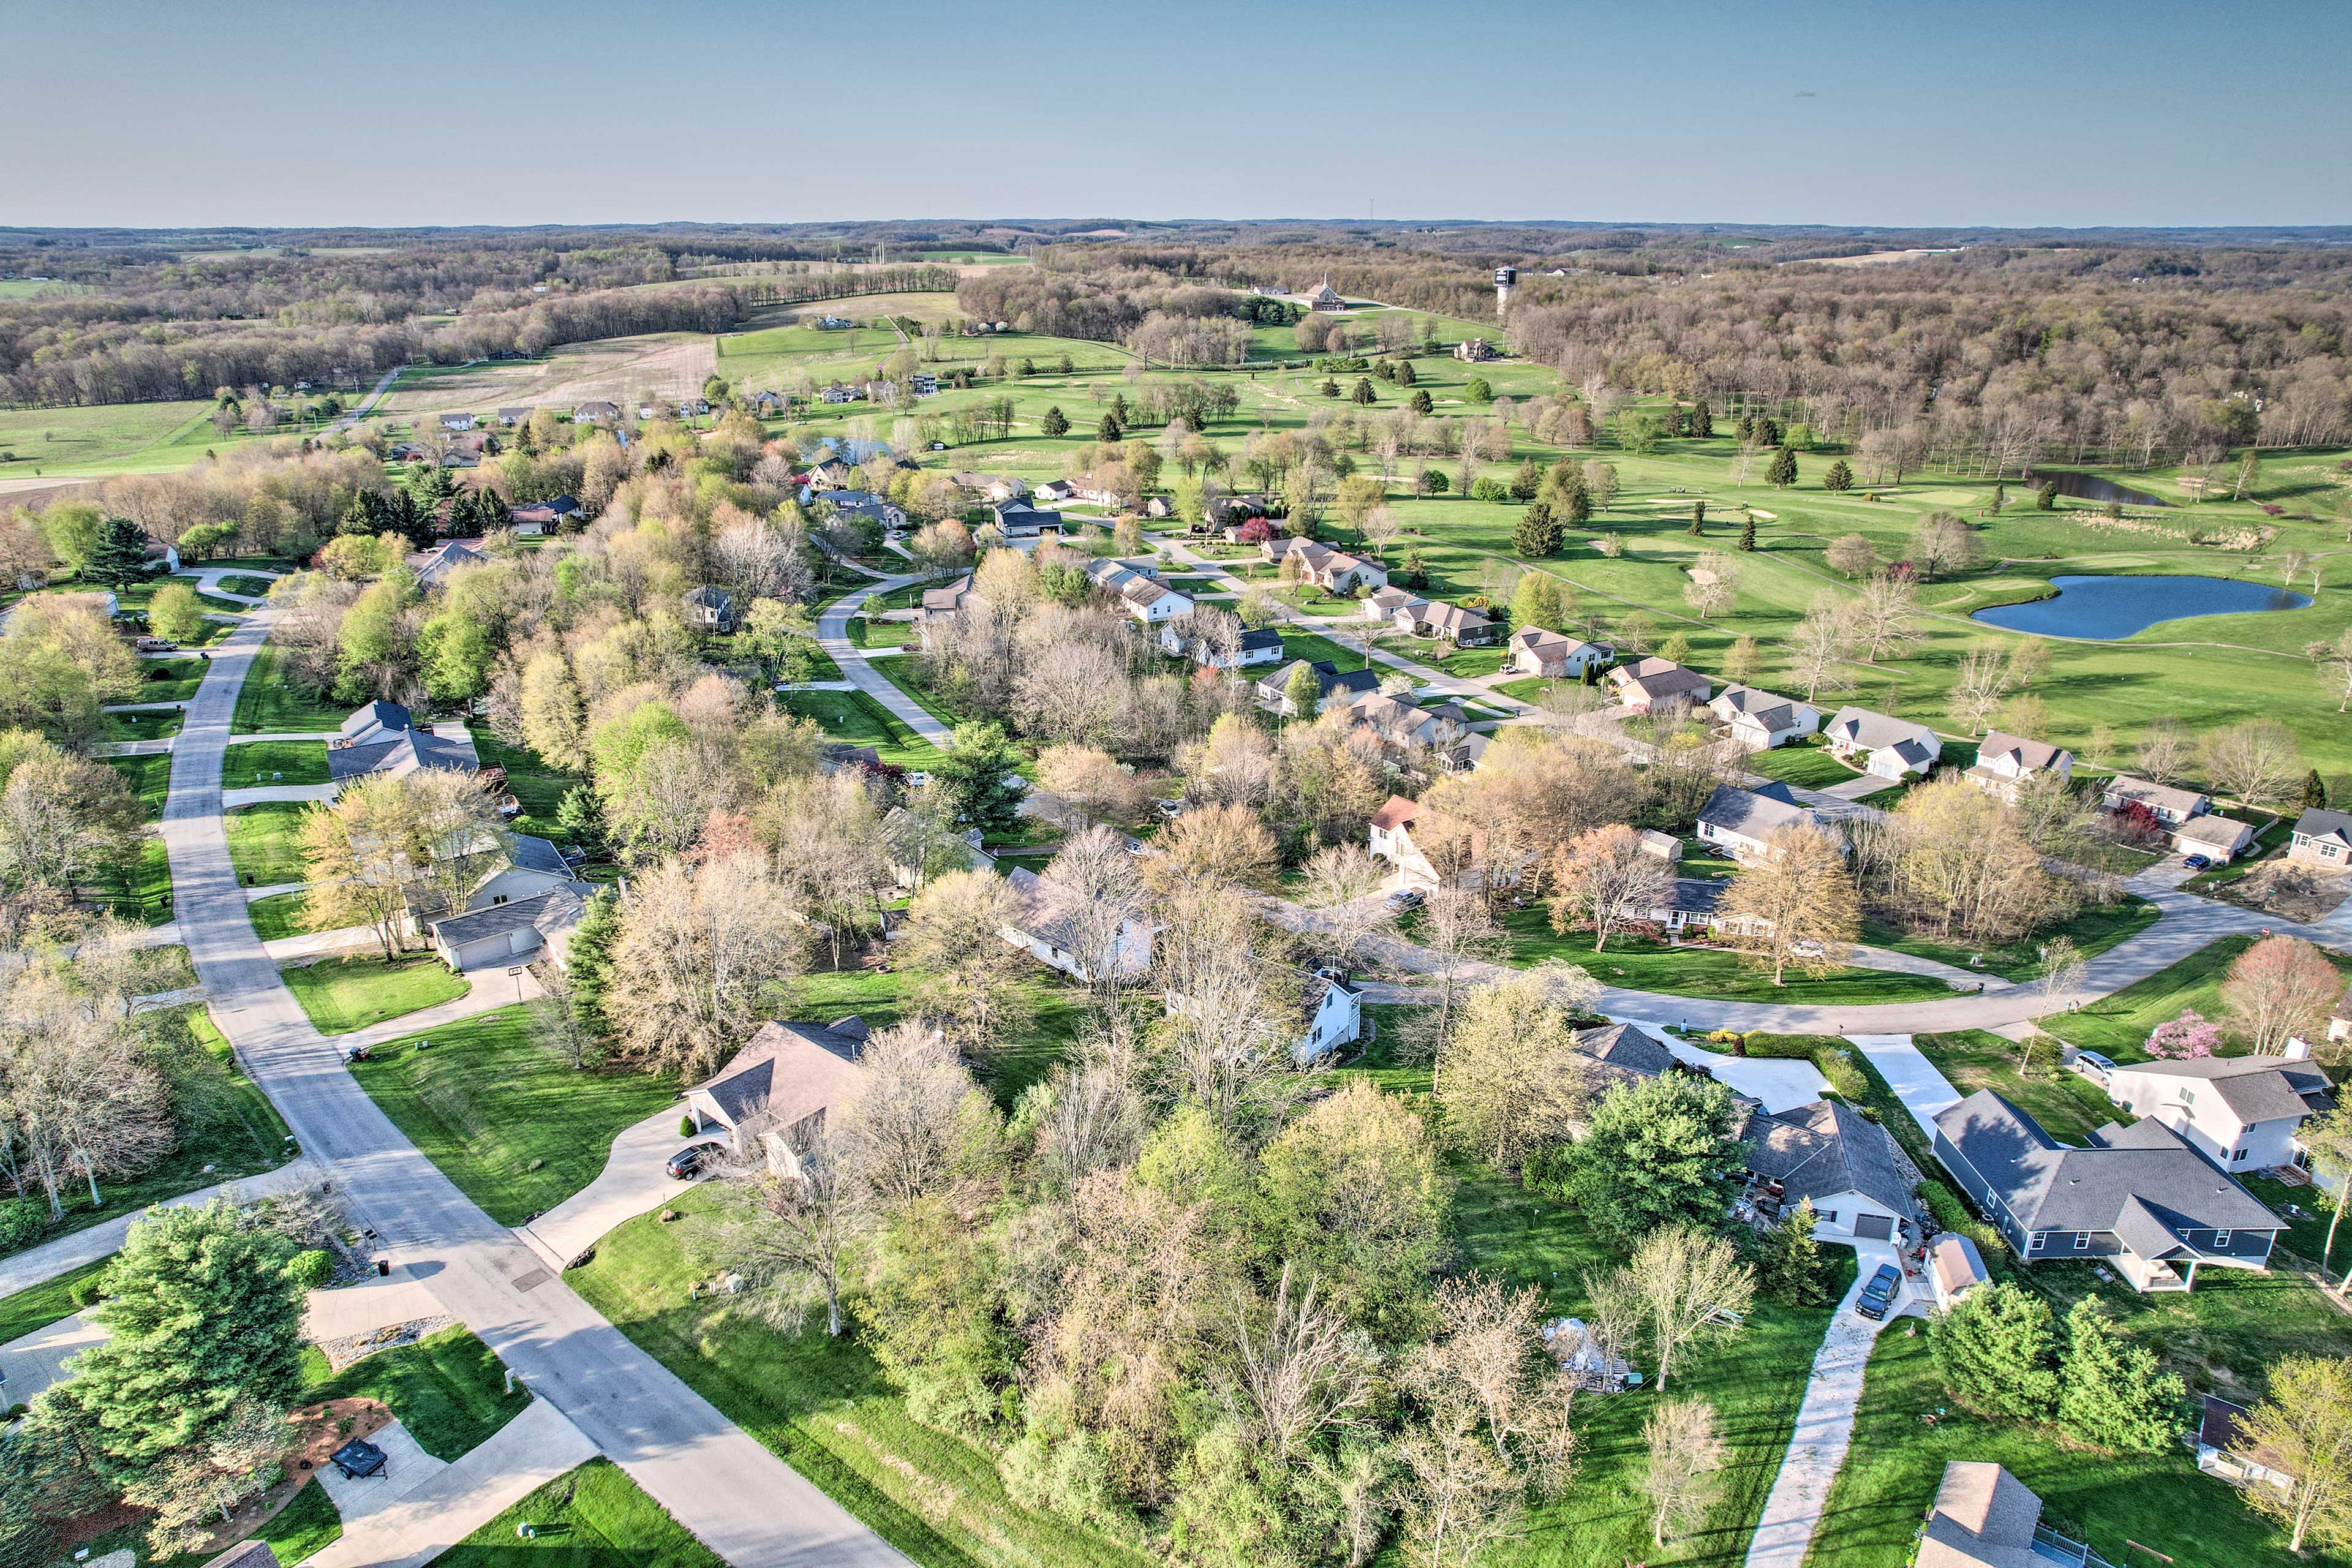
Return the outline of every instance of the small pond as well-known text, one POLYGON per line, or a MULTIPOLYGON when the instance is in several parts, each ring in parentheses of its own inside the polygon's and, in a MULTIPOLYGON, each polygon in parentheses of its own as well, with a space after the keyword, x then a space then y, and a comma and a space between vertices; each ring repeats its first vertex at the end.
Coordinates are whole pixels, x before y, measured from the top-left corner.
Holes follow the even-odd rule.
POLYGON ((1974 613, 1973 619, 2016 632, 2093 640, 2125 639, 2159 622, 2195 616, 2304 608, 2314 602, 2306 595, 2257 583, 2202 576, 2147 575, 2060 575, 2049 581, 2060 592, 2053 598, 1990 607, 1974 613))
POLYGON ((2113 501, 2120 505, 2168 508, 2175 504, 2158 495, 2126 487, 2102 477, 2074 471, 2030 469, 2025 477, 2029 489, 2038 489, 2045 484, 2054 484, 2058 494, 2075 499, 2102 502, 2113 501))

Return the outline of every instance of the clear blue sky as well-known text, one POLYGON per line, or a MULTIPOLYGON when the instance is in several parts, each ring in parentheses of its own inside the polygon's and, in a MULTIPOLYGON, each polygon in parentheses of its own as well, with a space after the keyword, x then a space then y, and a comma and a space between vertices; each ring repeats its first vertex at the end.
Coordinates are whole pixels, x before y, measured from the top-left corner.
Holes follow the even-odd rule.
POLYGON ((279 0, 0 0, 1 223, 20 225, 425 224, 1026 216, 1380 216, 1386 217, 2039 226, 2352 223, 2352 7, 2331 0, 2186 5, 2168 0, 1723 5, 1687 0, 1588 4, 1037 5, 1034 0, 897 0, 854 5, 585 0, 562 5, 281 4, 279 0))

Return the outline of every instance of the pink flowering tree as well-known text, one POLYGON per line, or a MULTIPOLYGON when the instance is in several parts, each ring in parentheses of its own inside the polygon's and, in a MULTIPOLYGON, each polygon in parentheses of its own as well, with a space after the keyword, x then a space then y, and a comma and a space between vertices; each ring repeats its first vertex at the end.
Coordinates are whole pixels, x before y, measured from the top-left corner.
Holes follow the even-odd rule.
POLYGON ((2204 1017, 2192 1009, 2186 1009, 2176 1018, 2155 1028, 2145 1044, 2150 1057, 2177 1059, 2210 1058, 2222 1037, 2221 1026, 2204 1017))

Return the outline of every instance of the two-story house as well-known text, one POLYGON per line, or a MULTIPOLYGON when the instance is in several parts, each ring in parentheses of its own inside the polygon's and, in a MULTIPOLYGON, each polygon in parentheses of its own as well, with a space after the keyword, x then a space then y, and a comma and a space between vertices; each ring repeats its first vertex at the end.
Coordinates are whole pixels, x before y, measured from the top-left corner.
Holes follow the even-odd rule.
POLYGON ((2302 1162, 2296 1136, 2306 1117, 2333 1108, 2335 1101, 2327 1078, 2309 1058, 2309 1045, 2297 1039, 2282 1055, 2143 1061, 2116 1066, 2105 1085, 2111 1100, 2136 1116, 2160 1121, 2187 1139, 2218 1164, 2234 1172, 2295 1166, 2302 1162))
MULTIPOLYGON (((1343 975, 1318 969, 1286 976, 1275 973, 1286 991, 1295 984, 1298 993, 1295 1005, 1287 1009, 1294 1030, 1287 1043, 1294 1061, 1302 1068, 1321 1060, 1360 1036, 1362 993, 1352 986, 1343 975)), ((1196 1005, 1193 999, 1171 990, 1162 994, 1166 1010, 1171 1016, 1191 1011, 1196 1005)), ((1278 972, 1280 966, 1266 964, 1267 972, 1278 972)))

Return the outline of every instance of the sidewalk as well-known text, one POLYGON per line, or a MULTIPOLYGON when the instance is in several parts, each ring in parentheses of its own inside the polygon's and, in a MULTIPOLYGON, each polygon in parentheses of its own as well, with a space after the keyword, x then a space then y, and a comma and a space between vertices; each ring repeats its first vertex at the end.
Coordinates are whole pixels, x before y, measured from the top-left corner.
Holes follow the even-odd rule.
MULTIPOLYGON (((378 1506, 357 1518, 345 1517, 343 1536, 305 1561, 313 1568, 420 1568, 536 1489, 596 1456, 595 1447, 546 1399, 538 1399, 478 1447, 453 1463, 422 1477, 405 1492, 389 1492, 378 1506)), ((380 1484, 391 1489, 402 1479, 396 1476, 380 1484)))
MULTIPOLYGON (((13 1294, 118 1252, 131 1225, 144 1210, 131 1210, 110 1220, 0 1259, 0 1297, 13 1294)), ((199 1205, 233 1192, 255 1198, 322 1179, 320 1171, 307 1159, 298 1159, 274 1171, 230 1180, 171 1199, 153 1206, 167 1207, 199 1205)))

